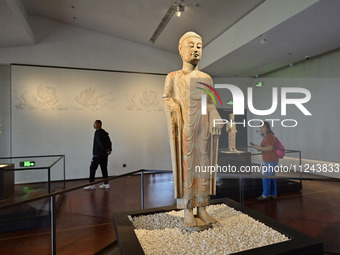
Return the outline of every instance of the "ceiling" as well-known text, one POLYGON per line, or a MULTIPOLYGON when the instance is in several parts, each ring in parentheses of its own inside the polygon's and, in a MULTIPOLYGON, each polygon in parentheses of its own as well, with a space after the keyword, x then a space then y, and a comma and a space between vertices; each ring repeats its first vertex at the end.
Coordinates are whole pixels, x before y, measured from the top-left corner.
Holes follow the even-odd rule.
MULTIPOLYGON (((279 5, 288 1, 269 0, 184 0, 185 10, 179 18, 174 14, 154 44, 150 42, 150 38, 172 4, 179 4, 178 0, 63 0, 5 0, 0 2, 0 22, 5 25, 0 26, 0 47, 12 47, 31 44, 35 44, 35 36, 30 27, 29 17, 32 15, 58 21, 90 30, 132 41, 171 52, 177 53, 178 40, 183 33, 190 30, 195 31, 201 35, 207 52, 203 49, 203 59, 212 49, 220 55, 202 64, 203 70, 215 77, 252 77, 256 75, 270 72, 297 62, 304 61, 306 56, 313 57, 331 51, 340 47, 340 0, 298 0, 307 3, 295 13, 288 11, 284 17, 285 8, 279 5), (251 34, 248 38, 238 41, 232 36, 221 43, 217 44, 230 33, 247 18, 253 24, 260 24, 247 32, 246 26, 236 32, 240 34, 244 33, 251 34), (277 17, 282 16, 279 22, 268 22, 273 26, 260 25, 262 16, 269 16, 271 6, 277 7, 277 17), (227 52, 225 45, 233 45, 227 52)), ((276 13, 270 13, 275 20, 276 13)))

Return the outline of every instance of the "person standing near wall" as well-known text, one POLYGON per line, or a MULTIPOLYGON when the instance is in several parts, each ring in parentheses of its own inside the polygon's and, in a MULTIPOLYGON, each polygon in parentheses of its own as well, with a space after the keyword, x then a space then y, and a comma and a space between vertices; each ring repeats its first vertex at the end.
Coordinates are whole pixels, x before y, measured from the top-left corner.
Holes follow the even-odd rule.
POLYGON ((260 127, 261 135, 263 135, 263 139, 260 145, 253 145, 254 148, 262 152, 262 158, 266 165, 263 168, 263 176, 273 177, 271 178, 262 178, 263 188, 262 195, 257 198, 259 201, 267 200, 270 198, 277 198, 277 185, 275 177, 274 179, 275 173, 274 169, 278 164, 279 159, 275 152, 276 146, 276 140, 273 132, 272 131, 269 123, 265 121, 263 125, 260 127))
MULTIPOLYGON (((90 174, 89 181, 90 183, 94 182, 95 178, 95 174, 99 164, 100 166, 103 178, 107 178, 108 176, 107 163, 108 165, 108 155, 110 155, 112 150, 112 144, 108 133, 102 128, 102 124, 101 120, 96 120, 93 125, 96 130, 94 135, 93 150, 93 155, 90 167, 90 174)), ((106 181, 98 187, 106 189, 110 188, 110 184, 106 181)), ((92 190, 97 187, 94 185, 90 185, 83 188, 86 190, 92 190)))

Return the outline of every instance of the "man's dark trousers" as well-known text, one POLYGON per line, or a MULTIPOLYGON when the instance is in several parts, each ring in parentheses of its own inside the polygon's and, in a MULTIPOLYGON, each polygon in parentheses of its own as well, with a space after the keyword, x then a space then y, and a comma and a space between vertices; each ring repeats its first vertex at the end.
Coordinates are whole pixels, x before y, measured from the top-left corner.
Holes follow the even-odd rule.
MULTIPOLYGON (((90 182, 94 182, 95 178, 95 174, 99 164, 100 166, 103 178, 107 178, 108 176, 107 166, 108 162, 108 155, 103 155, 105 156, 93 156, 90 167, 90 176, 89 180, 90 182)), ((108 184, 108 180, 103 183, 108 184)))

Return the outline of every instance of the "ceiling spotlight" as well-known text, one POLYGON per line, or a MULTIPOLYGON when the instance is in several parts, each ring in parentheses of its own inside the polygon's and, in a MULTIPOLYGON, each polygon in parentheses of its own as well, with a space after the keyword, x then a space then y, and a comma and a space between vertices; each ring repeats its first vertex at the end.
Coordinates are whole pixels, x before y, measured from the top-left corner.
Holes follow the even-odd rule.
POLYGON ((180 17, 182 13, 183 11, 184 13, 184 7, 185 9, 184 5, 181 4, 177 6, 176 15, 178 17, 180 17))
POLYGON ((260 43, 264 45, 268 43, 267 39, 263 38, 262 38, 260 42, 262 42, 260 43))

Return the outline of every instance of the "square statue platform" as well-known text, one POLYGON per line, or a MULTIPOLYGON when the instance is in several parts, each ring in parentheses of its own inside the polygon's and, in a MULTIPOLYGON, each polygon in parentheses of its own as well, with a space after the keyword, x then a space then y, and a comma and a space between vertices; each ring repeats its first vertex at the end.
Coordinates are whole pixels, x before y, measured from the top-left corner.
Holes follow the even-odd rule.
MULTIPOLYGON (((242 254, 246 255, 281 254, 287 254, 298 255, 302 254, 319 255, 323 255, 323 246, 322 242, 310 237, 274 220, 230 199, 217 199, 211 201, 211 204, 225 205, 234 211, 248 217, 262 225, 270 231, 277 232, 277 234, 285 237, 285 240, 268 245, 246 250, 241 250, 230 253, 225 253, 224 249, 222 253, 214 252, 212 254, 242 254)), ((176 206, 168 206, 166 207, 155 208, 125 213, 118 213, 113 215, 113 222, 121 254, 131 254, 136 255, 141 254, 145 254, 141 244, 136 235, 135 228, 131 219, 134 217, 143 216, 148 217, 160 213, 167 213, 174 210, 177 211, 176 206)), ((223 246, 223 238, 215 245, 219 246, 223 246)), ((173 246, 179 246, 179 242, 174 240, 173 246)), ((186 245, 192 255, 192 248, 190 245, 186 245)), ((250 224, 249 227, 242 225, 243 229, 251 229, 250 224)), ((257 239, 258 233, 254 232, 253 234, 257 239)), ((171 242, 171 239, 168 235, 167 242, 171 242)), ((201 244, 209 241, 201 240, 201 244)), ((244 232, 239 235, 244 238, 244 232)), ((174 238, 179 238, 176 234, 174 238)), ((200 251, 196 254, 202 254, 200 251)))

